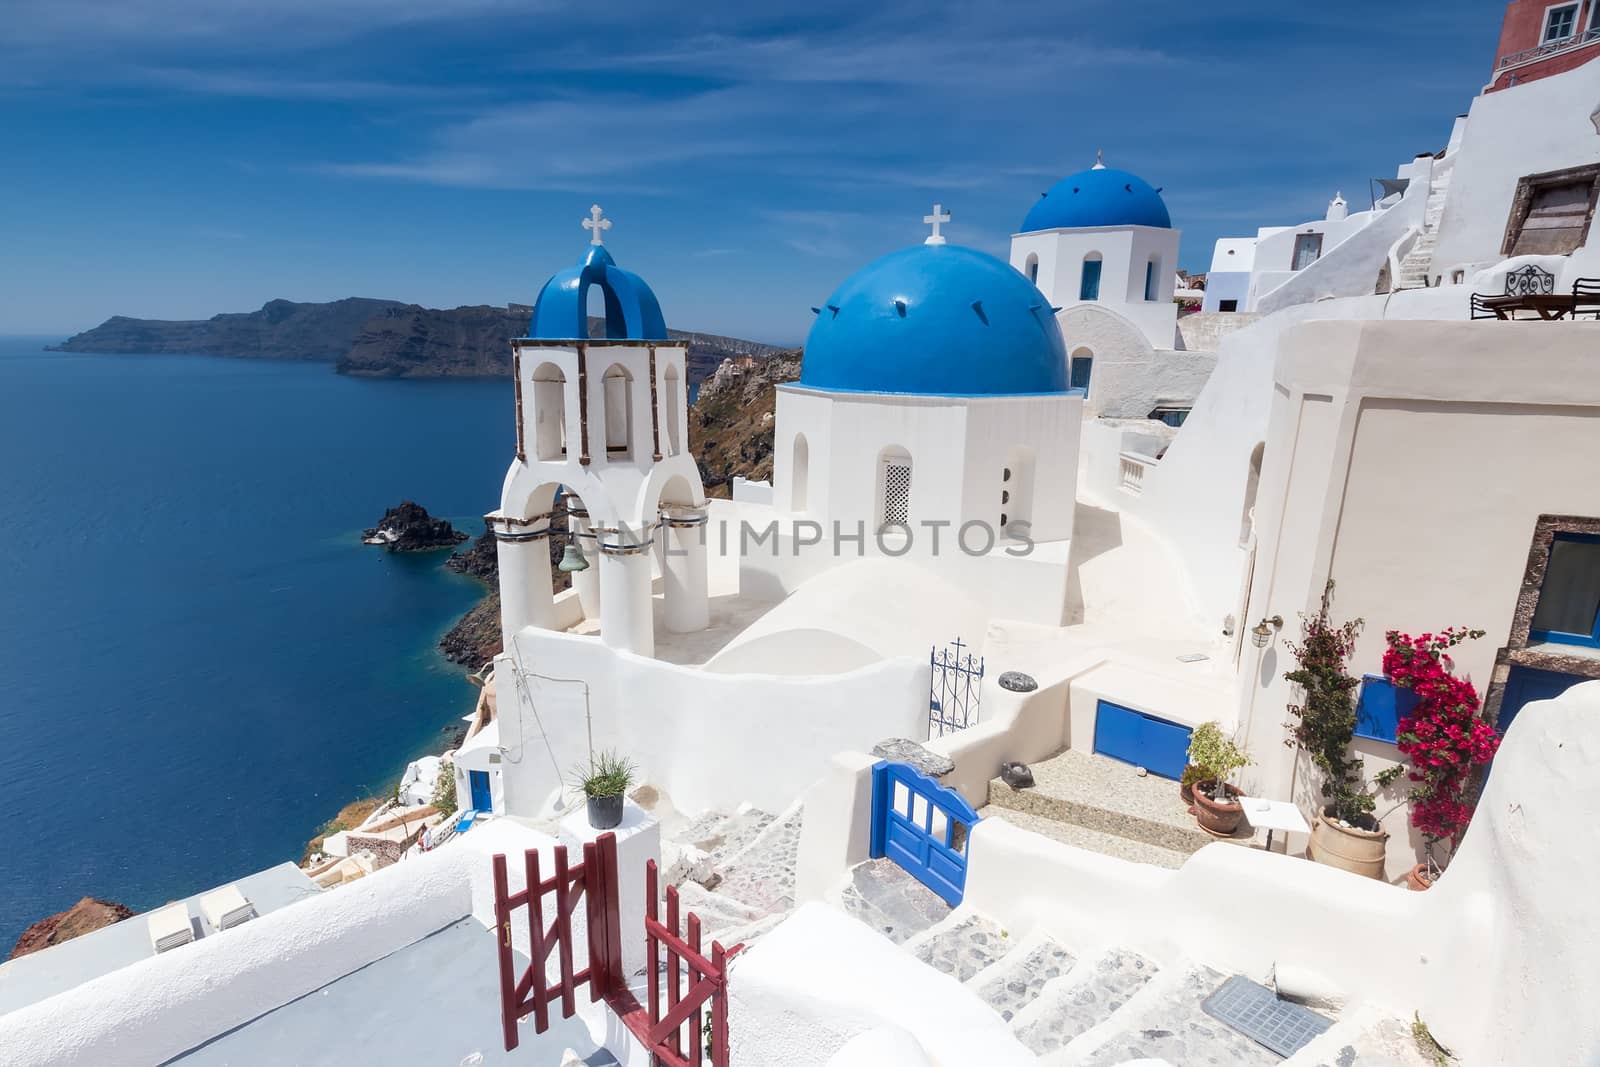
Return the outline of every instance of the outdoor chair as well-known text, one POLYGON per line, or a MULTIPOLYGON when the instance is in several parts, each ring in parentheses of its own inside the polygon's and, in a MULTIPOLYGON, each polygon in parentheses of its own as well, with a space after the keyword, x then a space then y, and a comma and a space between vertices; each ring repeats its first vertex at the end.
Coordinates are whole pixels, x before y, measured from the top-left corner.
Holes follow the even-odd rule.
POLYGON ((1572 286, 1573 305, 1571 316, 1576 319, 1580 314, 1591 313, 1600 320, 1600 278, 1578 278, 1572 286))

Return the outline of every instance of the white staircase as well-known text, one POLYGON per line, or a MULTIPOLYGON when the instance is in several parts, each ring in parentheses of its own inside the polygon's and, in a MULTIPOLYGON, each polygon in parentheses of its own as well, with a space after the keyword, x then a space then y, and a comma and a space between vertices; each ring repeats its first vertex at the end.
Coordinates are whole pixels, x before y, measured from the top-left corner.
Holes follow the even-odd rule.
POLYGON ((728 949, 741 942, 748 947, 794 908, 795 873, 802 809, 797 805, 779 817, 749 806, 732 813, 709 812, 671 834, 665 854, 681 854, 687 849, 706 856, 692 872, 680 872, 676 878, 669 868, 669 881, 678 886, 682 907, 701 917, 703 945, 717 939, 728 949))
POLYGON ((1398 276, 1392 286, 1392 290, 1422 288, 1431 284, 1431 270, 1438 233, 1438 226, 1444 207, 1454 169, 1453 165, 1435 173, 1425 207, 1423 225, 1408 253, 1401 259, 1398 276))

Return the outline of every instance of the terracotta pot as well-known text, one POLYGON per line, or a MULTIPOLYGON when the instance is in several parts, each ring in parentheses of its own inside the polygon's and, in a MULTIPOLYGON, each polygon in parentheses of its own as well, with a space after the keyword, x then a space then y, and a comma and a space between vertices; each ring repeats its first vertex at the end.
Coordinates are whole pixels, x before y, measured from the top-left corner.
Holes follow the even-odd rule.
POLYGON ((1180 795, 1182 802, 1192 807, 1194 800, 1192 783, 1186 784, 1180 783, 1180 795))
POLYGON ((1312 829, 1307 854, 1313 861, 1371 878, 1382 878, 1388 833, 1381 829, 1371 831, 1352 826, 1342 826, 1325 811, 1321 813, 1312 829))
POLYGON ((1232 799, 1240 795, 1239 789, 1231 785, 1224 785, 1225 795, 1230 798, 1227 802, 1214 801, 1207 794, 1207 787, 1211 783, 1201 783, 1193 792, 1194 812, 1201 828, 1214 835, 1221 836, 1231 836, 1238 828, 1243 819, 1243 806, 1232 799))
POLYGON ((1428 871, 1426 864, 1418 864, 1407 873, 1406 880, 1407 888, 1413 891, 1425 891, 1431 887, 1433 880, 1428 871))

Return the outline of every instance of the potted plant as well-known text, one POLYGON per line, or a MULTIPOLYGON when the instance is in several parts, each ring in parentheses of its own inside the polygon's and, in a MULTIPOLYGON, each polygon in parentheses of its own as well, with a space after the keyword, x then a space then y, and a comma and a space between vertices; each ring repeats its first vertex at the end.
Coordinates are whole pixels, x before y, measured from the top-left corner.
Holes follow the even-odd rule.
POLYGON ((1243 817, 1243 806, 1235 799, 1241 792, 1227 781, 1234 773, 1253 762, 1222 732, 1219 722, 1208 722, 1196 728, 1190 736, 1189 761, 1197 769, 1192 787, 1193 810, 1202 829, 1219 836, 1229 836, 1236 831, 1243 817))
POLYGON ((580 786, 587 799, 587 815, 591 827, 602 830, 616 827, 622 820, 625 796, 634 779, 635 768, 631 761, 610 750, 591 757, 588 767, 579 767, 576 776, 580 786))
POLYGON ((1191 815, 1194 810, 1193 788, 1195 784, 1203 779, 1205 772, 1192 762, 1186 765, 1180 777, 1180 798, 1190 809, 1191 815))
POLYGON ((1363 774, 1364 761, 1350 752, 1357 719, 1355 694, 1360 682, 1347 671, 1347 664, 1364 622, 1359 618, 1336 624, 1330 618, 1334 582, 1327 581, 1316 615, 1303 615, 1301 640, 1287 645, 1297 664, 1284 678, 1302 689, 1302 703, 1287 706, 1295 721, 1286 724, 1291 734, 1286 743, 1303 751, 1320 774, 1323 804, 1312 827, 1308 856, 1317 862, 1369 877, 1383 876, 1388 835, 1374 815, 1376 799, 1363 774))
POLYGON ((1442 868, 1434 853, 1439 842, 1448 841, 1453 852, 1470 822, 1476 802, 1474 794, 1476 771, 1492 760, 1500 742, 1499 730, 1479 717, 1481 699, 1471 681, 1457 677, 1448 650, 1466 640, 1481 637, 1485 631, 1451 627, 1438 634, 1428 633, 1416 636, 1389 630, 1383 668, 1393 684, 1413 691, 1418 699, 1410 714, 1397 723, 1396 745, 1410 763, 1409 773, 1402 764, 1388 769, 1378 777, 1386 785, 1406 773, 1412 786, 1406 799, 1411 802, 1410 823, 1424 836, 1426 859, 1408 874, 1408 886, 1425 890, 1437 877, 1442 868))

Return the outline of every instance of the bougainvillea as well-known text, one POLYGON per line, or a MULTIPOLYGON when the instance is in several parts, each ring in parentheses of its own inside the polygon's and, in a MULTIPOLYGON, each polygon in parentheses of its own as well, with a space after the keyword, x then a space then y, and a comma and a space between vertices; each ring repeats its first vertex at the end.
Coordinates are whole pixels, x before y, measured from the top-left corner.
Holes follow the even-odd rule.
MULTIPOLYGON (((1480 698, 1471 681, 1457 677, 1448 650, 1466 640, 1481 637, 1485 631, 1451 627, 1439 633, 1426 633, 1416 636, 1389 630, 1382 669, 1394 684, 1415 692, 1418 701, 1409 715, 1398 720, 1396 745, 1409 762, 1411 822, 1431 843, 1444 839, 1456 846, 1472 817, 1473 805, 1468 799, 1474 769, 1492 760, 1500 740, 1499 731, 1479 717, 1480 698)), ((1383 785, 1395 780, 1404 769, 1396 766, 1379 777, 1383 785)))
POLYGON ((1304 691, 1303 703, 1287 706, 1296 721, 1286 724, 1291 733, 1284 743, 1302 748, 1321 773, 1321 792, 1335 818, 1370 829, 1376 800, 1364 784, 1362 759, 1351 754, 1350 747, 1357 722, 1355 693, 1359 683, 1346 668, 1364 621, 1358 618, 1337 625, 1329 617, 1334 584, 1330 579, 1325 587, 1317 614, 1302 616, 1302 639, 1286 643, 1298 666, 1284 677, 1304 691))

